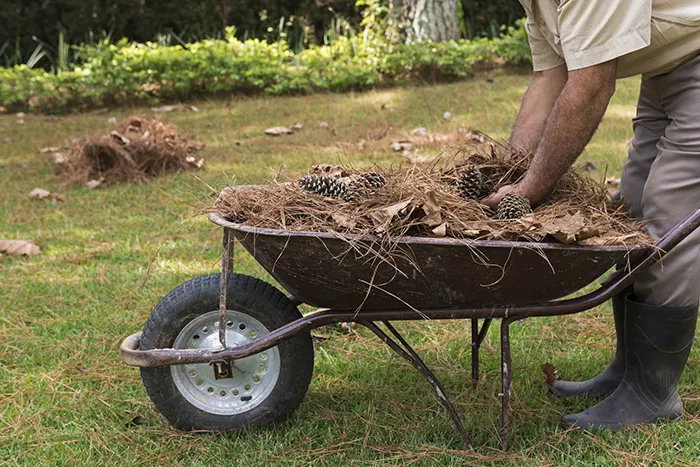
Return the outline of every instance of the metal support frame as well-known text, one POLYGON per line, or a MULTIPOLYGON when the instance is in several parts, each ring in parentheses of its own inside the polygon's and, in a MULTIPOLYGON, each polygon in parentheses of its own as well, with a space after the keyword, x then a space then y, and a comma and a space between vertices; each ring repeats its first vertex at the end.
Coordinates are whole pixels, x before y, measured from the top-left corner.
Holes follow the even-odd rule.
POLYGON ((386 334, 375 322, 357 321, 367 327, 395 352, 410 363, 424 376, 434 389, 439 401, 451 417, 452 421, 457 429, 464 444, 469 450, 473 450, 469 434, 465 428, 452 402, 444 388, 440 382, 434 374, 414 350, 394 327, 388 322, 383 322, 384 326, 391 332, 396 340, 386 334))
POLYGON ((473 386, 476 390, 479 378, 479 350, 485 338, 492 321, 492 318, 486 318, 479 332, 479 328, 478 319, 471 319, 472 343, 471 342, 472 360, 471 376, 473 382, 473 386))
POLYGON ((220 278, 220 293, 219 316, 219 340, 223 349, 227 349, 226 341, 227 319, 226 315, 227 309, 227 290, 229 274, 233 272, 234 268, 234 238, 229 228, 223 228, 223 235, 222 264, 222 272, 220 278))
MULTIPOLYGON (((234 238, 229 228, 224 228, 223 242, 222 273, 220 282, 219 337, 223 349, 157 349, 145 351, 139 350, 141 333, 132 334, 121 343, 120 352, 121 360, 128 365, 142 367, 154 367, 178 364, 227 362, 253 355, 275 346, 301 332, 306 332, 325 325, 346 321, 358 321, 366 326, 393 350, 409 362, 426 377, 438 396, 439 400, 448 412, 466 446, 472 449, 469 435, 441 383, 389 321, 429 319, 437 320, 452 319, 470 319, 472 340, 472 381, 476 385, 479 375, 479 349, 484 340, 493 319, 500 318, 501 368, 501 420, 500 445, 505 452, 509 446, 509 408, 512 377, 510 337, 510 325, 515 321, 530 317, 563 315, 583 312, 603 303, 632 284, 635 275, 649 265, 658 260, 700 226, 700 210, 697 210, 674 228, 645 258, 639 258, 632 262, 627 270, 619 270, 609 276, 600 288, 581 297, 522 306, 469 309, 424 309, 419 313, 407 309, 385 310, 363 310, 359 316, 356 310, 324 310, 308 315, 271 332, 266 336, 243 346, 226 348, 227 281, 234 268, 234 238), (396 340, 391 337, 378 326, 376 322, 382 322, 396 340), (485 320, 479 331, 479 319, 485 320)), ((301 304, 296 298, 290 297, 297 304, 301 304)))

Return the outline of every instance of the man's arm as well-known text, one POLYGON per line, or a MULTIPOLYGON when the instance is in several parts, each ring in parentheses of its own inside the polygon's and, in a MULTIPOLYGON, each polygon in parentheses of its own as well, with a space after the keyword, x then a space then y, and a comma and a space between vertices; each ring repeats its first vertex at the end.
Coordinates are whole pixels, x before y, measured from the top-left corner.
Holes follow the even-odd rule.
POLYGON ((525 151, 534 153, 542 136, 548 118, 567 81, 568 74, 565 64, 552 69, 534 73, 532 80, 524 97, 509 142, 511 146, 525 151))
POLYGON ((519 184, 504 187, 481 202, 495 208, 499 202, 507 193, 517 193, 526 197, 534 204, 546 197, 550 191, 582 152, 600 123, 615 89, 617 62, 613 60, 602 64, 569 72, 567 81, 546 123, 543 134, 527 173, 519 184))

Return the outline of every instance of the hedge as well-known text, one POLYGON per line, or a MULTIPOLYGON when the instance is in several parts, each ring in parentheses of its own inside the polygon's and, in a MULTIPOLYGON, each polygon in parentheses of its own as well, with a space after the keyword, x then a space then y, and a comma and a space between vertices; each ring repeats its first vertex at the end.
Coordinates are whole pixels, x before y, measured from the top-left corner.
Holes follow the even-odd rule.
MULTIPOLYGON (((361 19, 361 10, 355 6, 356 0, 152 0, 3 0, 0 10, 0 46, 7 42, 4 57, 9 60, 20 50, 24 63, 37 45, 37 40, 47 45, 50 52, 58 47, 59 31, 63 31, 65 41, 70 44, 89 43, 106 32, 115 40, 122 38, 138 42, 154 41, 160 35, 176 34, 185 41, 195 41, 220 35, 226 26, 235 26, 240 39, 255 38, 273 41, 279 39, 280 21, 288 22, 292 16, 295 20, 282 27, 292 48, 298 50, 308 45, 305 41, 322 44, 326 32, 343 21, 356 29, 361 19)), ((467 37, 498 35, 499 25, 510 25, 524 14, 518 0, 461 0, 464 15, 463 29, 467 37)), ((45 59, 41 64, 49 68, 45 59)))
POLYGON ((161 46, 154 43, 129 43, 125 39, 115 44, 103 43, 97 46, 82 46, 79 51, 84 61, 72 70, 54 74, 41 69, 30 69, 23 65, 0 69, 0 105, 8 111, 30 111, 52 113, 68 112, 108 106, 189 100, 193 98, 235 93, 250 94, 263 92, 275 95, 324 91, 336 92, 390 85, 414 79, 431 80, 450 80, 471 76, 474 64, 501 59, 513 64, 529 60, 529 50, 525 33, 521 22, 498 39, 479 39, 467 41, 403 45, 392 45, 377 41, 342 37, 327 46, 313 46, 298 53, 292 52, 284 41, 269 43, 255 39, 243 41, 236 38, 233 30, 229 29, 226 39, 206 40, 181 46, 161 46))

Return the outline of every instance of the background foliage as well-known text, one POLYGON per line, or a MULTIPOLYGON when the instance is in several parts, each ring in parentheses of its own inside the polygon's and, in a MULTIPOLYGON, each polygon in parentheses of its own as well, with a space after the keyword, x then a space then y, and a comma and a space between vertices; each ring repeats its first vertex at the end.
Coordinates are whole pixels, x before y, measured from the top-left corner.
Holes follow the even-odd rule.
MULTIPOLYGON (((0 10, 0 46, 5 45, 2 54, 5 64, 25 63, 39 44, 43 44, 51 59, 58 55, 60 33, 68 44, 91 43, 107 35, 116 40, 123 38, 139 42, 153 41, 159 38, 173 41, 191 42, 211 37, 222 37, 225 26, 235 26, 238 39, 256 38, 271 41, 284 37, 292 49, 297 50, 312 43, 325 44, 330 36, 337 36, 357 27, 362 19, 361 10, 354 0, 188 0, 176 2, 167 0, 3 0, 0 10)), ((500 25, 511 25, 524 14, 518 0, 461 0, 463 12, 462 30, 465 38, 498 36, 500 25)), ((371 0, 377 3, 388 4, 388 0, 371 0)))
POLYGON ((476 64, 490 64, 499 59, 512 63, 527 61, 530 55, 525 33, 520 21, 517 27, 511 27, 502 37, 420 44, 392 44, 379 35, 366 34, 361 37, 339 37, 328 45, 309 47, 297 53, 291 50, 284 40, 270 43, 256 39, 242 41, 236 38, 234 28, 228 28, 225 39, 209 39, 180 46, 132 43, 124 39, 115 44, 105 40, 94 46, 85 45, 75 49, 82 61, 70 69, 53 72, 21 65, 0 69, 0 105, 6 111, 24 110, 46 112, 78 111, 91 108, 126 104, 189 100, 199 97, 236 93, 252 94, 262 92, 278 95, 322 91, 336 92, 385 86, 412 80, 435 82, 468 77, 476 64))

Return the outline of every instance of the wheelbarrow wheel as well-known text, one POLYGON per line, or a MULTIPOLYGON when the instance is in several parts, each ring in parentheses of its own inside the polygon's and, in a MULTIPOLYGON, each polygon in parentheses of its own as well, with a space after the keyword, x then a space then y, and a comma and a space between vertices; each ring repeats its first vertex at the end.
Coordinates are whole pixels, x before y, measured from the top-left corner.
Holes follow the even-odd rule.
MULTIPOLYGON (((272 348, 255 355, 230 362, 231 377, 217 379, 212 364, 179 365, 141 369, 142 381, 149 396, 158 410, 175 427, 186 430, 227 431, 252 426, 266 426, 286 419, 301 403, 308 389, 313 370, 314 353, 310 332, 302 332, 272 348)), ((194 279, 179 286, 162 299, 151 314, 143 330, 140 346, 142 350, 162 348, 222 348, 219 339, 219 273, 194 279)), ((227 346, 241 346, 260 338, 272 331, 301 317, 300 313, 287 297, 274 287, 253 277, 231 274, 227 283, 227 346)))

